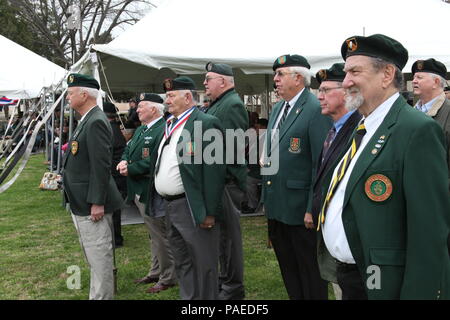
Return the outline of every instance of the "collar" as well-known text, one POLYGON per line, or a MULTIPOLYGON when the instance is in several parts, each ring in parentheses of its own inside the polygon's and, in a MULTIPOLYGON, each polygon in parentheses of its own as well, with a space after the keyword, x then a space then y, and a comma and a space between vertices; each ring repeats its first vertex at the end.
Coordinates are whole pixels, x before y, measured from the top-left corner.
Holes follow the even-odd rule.
POLYGON ((85 118, 91 111, 93 109, 97 106, 95 105, 89 109, 81 118, 79 122, 80 124, 85 118))
POLYGON ((390 110, 395 101, 397 100, 399 96, 399 92, 395 92, 391 97, 386 100, 380 105, 366 118, 364 118, 364 124, 367 132, 375 132, 387 114, 390 110))
POLYGON ((304 87, 300 92, 296 93, 298 94, 296 95, 289 101, 288 101, 291 108, 295 106, 295 104, 305 89, 304 87))
POLYGON ((334 123, 334 126, 336 130, 336 133, 343 127, 345 123, 356 110, 353 110, 348 112, 334 123))
POLYGON ((157 123, 162 117, 161 115, 160 117, 152 121, 148 124, 145 126, 147 127, 146 130, 150 129, 153 125, 157 123))
POLYGON ((210 104, 209 108, 211 107, 225 96, 226 94, 235 90, 235 88, 234 87, 229 89, 224 92, 218 97, 210 104))
POLYGON ((420 99, 417 103, 416 102, 415 108, 422 112, 426 113, 430 110, 434 103, 440 96, 439 94, 438 96, 437 96, 431 100, 424 104, 423 105, 420 99))

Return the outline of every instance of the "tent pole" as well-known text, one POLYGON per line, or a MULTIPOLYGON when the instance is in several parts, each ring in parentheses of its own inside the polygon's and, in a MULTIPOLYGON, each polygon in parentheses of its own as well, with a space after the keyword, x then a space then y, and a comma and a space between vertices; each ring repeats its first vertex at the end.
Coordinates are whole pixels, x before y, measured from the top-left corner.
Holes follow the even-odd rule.
POLYGON ((268 119, 268 113, 270 100, 269 97, 270 94, 269 89, 269 75, 267 74, 265 74, 265 95, 265 105, 261 113, 262 113, 263 117, 267 119, 268 119))

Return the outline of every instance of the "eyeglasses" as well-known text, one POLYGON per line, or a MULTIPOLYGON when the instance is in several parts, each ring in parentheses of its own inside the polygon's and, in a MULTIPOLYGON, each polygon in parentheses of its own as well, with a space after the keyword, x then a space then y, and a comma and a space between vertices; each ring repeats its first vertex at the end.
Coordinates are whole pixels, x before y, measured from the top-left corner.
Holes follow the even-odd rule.
POLYGON ((340 87, 323 88, 319 88, 318 91, 319 93, 326 94, 330 91, 336 89, 342 89, 341 85, 340 87))
POLYGON ((294 74, 297 72, 289 72, 277 71, 273 73, 274 78, 275 76, 282 77, 288 74, 294 74))
POLYGON ((215 77, 210 77, 206 76, 205 78, 205 82, 209 82, 211 80, 218 78, 224 78, 219 76, 215 77))

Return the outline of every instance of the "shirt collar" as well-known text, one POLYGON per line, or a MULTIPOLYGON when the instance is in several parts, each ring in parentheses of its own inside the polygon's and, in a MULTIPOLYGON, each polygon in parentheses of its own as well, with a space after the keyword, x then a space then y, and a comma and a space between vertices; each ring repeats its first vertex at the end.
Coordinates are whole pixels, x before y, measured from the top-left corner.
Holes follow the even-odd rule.
POLYGON ((96 107, 96 105, 95 105, 89 109, 81 118, 79 122, 81 123, 89 113, 90 111, 96 107))
POLYGON ((367 132, 375 132, 387 114, 390 110, 395 101, 397 100, 399 96, 399 95, 398 91, 386 100, 379 106, 368 116, 364 119, 364 124, 367 132))
POLYGON ((348 112, 334 123, 334 126, 336 130, 336 134, 341 129, 347 120, 356 110, 353 110, 348 112))
POLYGON ((434 103, 439 97, 439 95, 437 96, 428 102, 424 104, 419 100, 416 105, 415 108, 425 113, 427 113, 431 108, 434 103))
POLYGON ((292 107, 296 105, 295 104, 302 93, 305 89, 304 87, 303 89, 289 101, 289 105, 292 107))
POLYGON ((148 124, 147 123, 147 128, 145 129, 149 129, 157 122, 163 117, 161 115, 160 117, 152 121, 148 124))

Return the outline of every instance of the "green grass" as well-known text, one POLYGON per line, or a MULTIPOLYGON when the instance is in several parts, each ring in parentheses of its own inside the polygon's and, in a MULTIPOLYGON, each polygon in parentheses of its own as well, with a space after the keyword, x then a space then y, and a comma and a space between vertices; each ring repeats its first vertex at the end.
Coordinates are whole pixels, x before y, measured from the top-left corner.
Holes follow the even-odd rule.
MULTIPOLYGON (((87 299, 89 292, 89 271, 80 247, 77 235, 70 216, 62 207, 61 193, 57 191, 42 191, 37 188, 46 168, 43 155, 36 155, 31 157, 27 167, 13 186, 0 195, 0 299, 35 299, 44 300, 87 299), (70 275, 66 269, 73 264, 81 268, 81 290, 68 290, 66 282, 70 275)), ((241 219, 244 245, 246 299, 269 299, 273 300, 288 299, 281 277, 277 261, 273 250, 267 248, 267 226, 265 217, 246 217, 241 219)), ((137 285, 133 283, 134 279, 144 276, 148 272, 150 255, 148 237, 144 224, 123 226, 122 231, 125 241, 124 247, 116 250, 116 260, 118 268, 118 292, 116 300, 171 300, 179 298, 177 286, 155 295, 145 294, 148 285, 137 285)))

